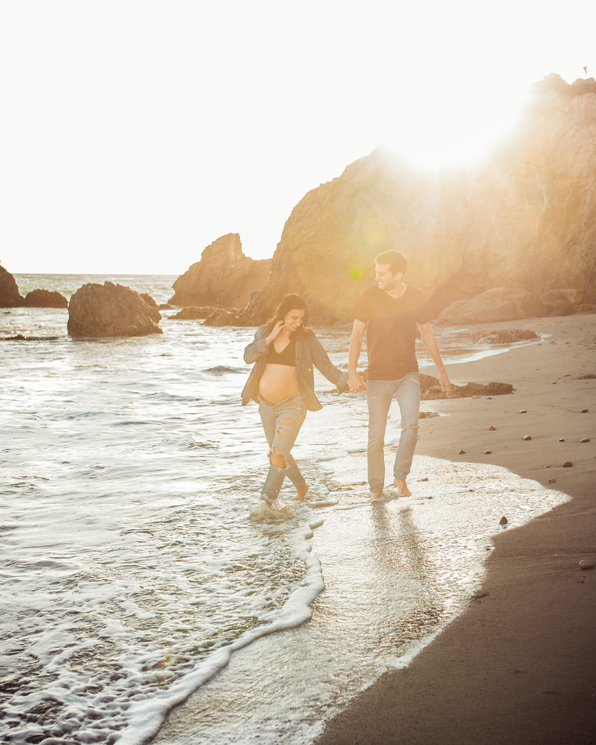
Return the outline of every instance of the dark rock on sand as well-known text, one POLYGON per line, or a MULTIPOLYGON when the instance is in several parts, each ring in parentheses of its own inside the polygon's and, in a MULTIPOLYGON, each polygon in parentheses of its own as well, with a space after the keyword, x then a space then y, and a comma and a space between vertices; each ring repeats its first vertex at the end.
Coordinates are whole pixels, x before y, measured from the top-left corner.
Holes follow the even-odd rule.
POLYGON ((239 326, 244 324, 239 322, 238 318, 235 314, 223 309, 217 309, 204 321, 204 325, 220 327, 223 326, 239 326))
POLYGON ((580 440, 580 443, 588 443, 590 442, 590 438, 584 438, 580 440))
POLYGON ((170 316, 170 319, 185 320, 189 320, 206 319, 214 312, 214 308, 210 307, 206 307, 188 306, 179 311, 177 314, 170 316))
POLYGON ((524 441, 528 441, 532 440, 532 437, 529 435, 527 435, 522 438, 524 441))
POLYGON ((567 468, 573 466, 573 463, 569 461, 565 461, 562 465, 567 468))
POLYGON ((587 570, 592 569, 595 567, 595 563, 593 561, 587 560, 579 560, 579 565, 582 570, 587 570))
POLYGON ((219 238, 203 250, 200 261, 194 264, 173 283, 175 293, 169 301, 172 305, 195 306, 209 306, 228 309, 245 307, 253 293, 263 288, 269 279, 272 259, 262 260, 254 260, 244 255, 239 234, 229 234, 219 238))
POLYGON ((69 308, 68 333, 75 338, 94 337, 141 336, 156 333, 163 333, 159 325, 161 315, 154 302, 151 304, 138 293, 130 288, 108 282, 103 285, 90 283, 80 288, 71 298, 69 308))
POLYGON ((581 380, 596 379, 596 374, 592 373, 591 373, 584 375, 577 378, 577 379, 581 380))
POLYGON ((496 426, 495 428, 492 424, 489 428, 489 431, 496 431, 496 426))
POLYGON ((507 344, 539 338, 535 332, 529 329, 502 329, 502 330, 486 332, 487 331, 480 331, 472 334, 472 340, 475 342, 483 341, 493 344, 507 344))
MULTIPOLYGON (((486 384, 472 383, 468 383, 464 386, 459 386, 452 383, 452 390, 451 394, 452 398, 474 397, 475 396, 488 395, 492 396, 509 394, 513 392, 513 386, 509 384, 494 382, 486 384)), ((424 400, 433 400, 445 397, 444 393, 441 389, 440 384, 438 379, 432 376, 420 373, 421 397, 424 400)))
POLYGON ((18 307, 22 305, 24 299, 20 293, 15 279, 13 275, 0 265, 0 307, 18 307))
POLYGON ((22 303, 23 307, 52 308, 68 308, 69 304, 68 300, 61 293, 54 291, 50 291, 43 289, 35 289, 27 294, 22 303))
POLYGON ((499 524, 503 525, 508 523, 508 521, 506 517, 504 516, 503 515, 499 522, 499 524))

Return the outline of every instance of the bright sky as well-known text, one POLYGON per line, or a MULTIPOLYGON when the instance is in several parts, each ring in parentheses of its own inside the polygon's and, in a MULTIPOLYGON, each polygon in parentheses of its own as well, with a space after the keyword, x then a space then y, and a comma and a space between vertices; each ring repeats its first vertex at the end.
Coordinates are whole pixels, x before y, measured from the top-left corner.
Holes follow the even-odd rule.
POLYGON ((347 165, 382 144, 422 168, 471 163, 511 129, 533 83, 554 71, 568 81, 596 74, 596 3, 592 0, 241 0, 1 0, 0 11, 0 262, 11 272, 182 274, 214 239, 229 232, 240 233, 245 253, 254 258, 271 257, 291 211, 307 191, 340 175, 347 165))

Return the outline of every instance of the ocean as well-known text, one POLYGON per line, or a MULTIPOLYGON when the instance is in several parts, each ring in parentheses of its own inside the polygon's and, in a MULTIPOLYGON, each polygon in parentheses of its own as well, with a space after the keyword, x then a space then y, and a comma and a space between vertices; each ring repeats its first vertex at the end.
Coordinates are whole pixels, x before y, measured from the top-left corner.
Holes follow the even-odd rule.
MULTIPOLYGON (((197 321, 172 321, 173 310, 162 311, 163 336, 73 341, 66 333, 67 309, 0 309, 0 340, 18 333, 33 340, 0 342, 0 741, 8 743, 115 743, 135 745, 142 743, 313 743, 327 720, 387 670, 404 665, 466 606, 482 578, 483 564, 503 513, 513 528, 565 501, 566 496, 493 466, 456 463, 417 455, 409 481, 414 496, 370 505, 366 482, 366 401, 362 394, 340 394, 319 374, 315 385, 324 410, 309 413, 294 451, 311 486, 307 503, 294 503, 291 485, 283 486, 278 516, 251 516, 267 467, 267 449, 256 405, 240 406, 240 392, 249 371, 241 356, 255 329, 206 327, 197 321)), ((114 281, 167 302, 175 276, 15 275, 22 294, 38 287, 69 295, 87 282, 114 281)), ((468 332, 436 328, 439 344, 448 365, 502 351, 472 345, 468 332)), ((334 364, 346 368, 349 327, 316 329, 334 364)), ((395 408, 387 429, 387 459, 392 458, 399 434, 399 414, 395 408)), ((421 369, 431 363, 420 349, 421 369)))

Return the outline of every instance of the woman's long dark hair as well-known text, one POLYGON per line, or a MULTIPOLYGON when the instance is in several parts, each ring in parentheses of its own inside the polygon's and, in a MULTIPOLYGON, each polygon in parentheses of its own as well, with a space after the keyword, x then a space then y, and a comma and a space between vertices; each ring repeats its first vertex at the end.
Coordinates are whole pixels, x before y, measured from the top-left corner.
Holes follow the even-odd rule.
POLYGON ((304 310, 304 317, 299 328, 290 335, 290 339, 299 338, 305 338, 313 334, 312 329, 308 327, 309 319, 309 309, 307 303, 299 296, 295 294, 289 294, 282 300, 271 319, 266 323, 271 331, 277 322, 284 319, 287 314, 292 310, 304 310))

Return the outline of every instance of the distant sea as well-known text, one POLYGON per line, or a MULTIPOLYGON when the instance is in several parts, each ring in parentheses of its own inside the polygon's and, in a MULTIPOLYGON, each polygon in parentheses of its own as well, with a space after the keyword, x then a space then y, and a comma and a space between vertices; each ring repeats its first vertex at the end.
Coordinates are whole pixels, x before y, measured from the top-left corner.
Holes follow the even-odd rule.
MULTIPOLYGON (((192 693, 193 716, 186 722, 183 708, 174 711, 165 728, 172 740, 189 731, 195 743, 311 743, 322 730, 325 722, 386 670, 403 665, 463 608, 482 577, 482 563, 502 513, 516 526, 564 501, 564 497, 500 469, 417 457, 411 477, 415 496, 371 506, 365 481, 366 401, 362 395, 338 395, 322 376, 316 378, 323 411, 309 414, 295 449, 311 488, 308 503, 295 505, 289 484, 282 491, 282 507, 276 520, 250 517, 267 467, 267 449, 255 405, 240 407, 240 392, 249 370, 241 356, 254 328, 209 328, 196 321, 172 321, 173 311, 163 311, 163 336, 75 341, 66 334, 67 309, 0 309, 0 339, 18 334, 37 340, 0 342, 0 740, 7 743, 144 743, 153 737, 170 711, 192 693)), ((15 275, 22 294, 39 287, 70 295, 83 284, 109 280, 152 295, 159 304, 168 301, 175 276, 15 275)), ((436 329, 447 362, 453 364, 490 352, 472 345, 468 333, 436 329)), ((316 330, 335 364, 347 366, 348 327, 316 330)), ((400 432, 397 409, 388 426, 387 459, 391 458, 400 432)))

